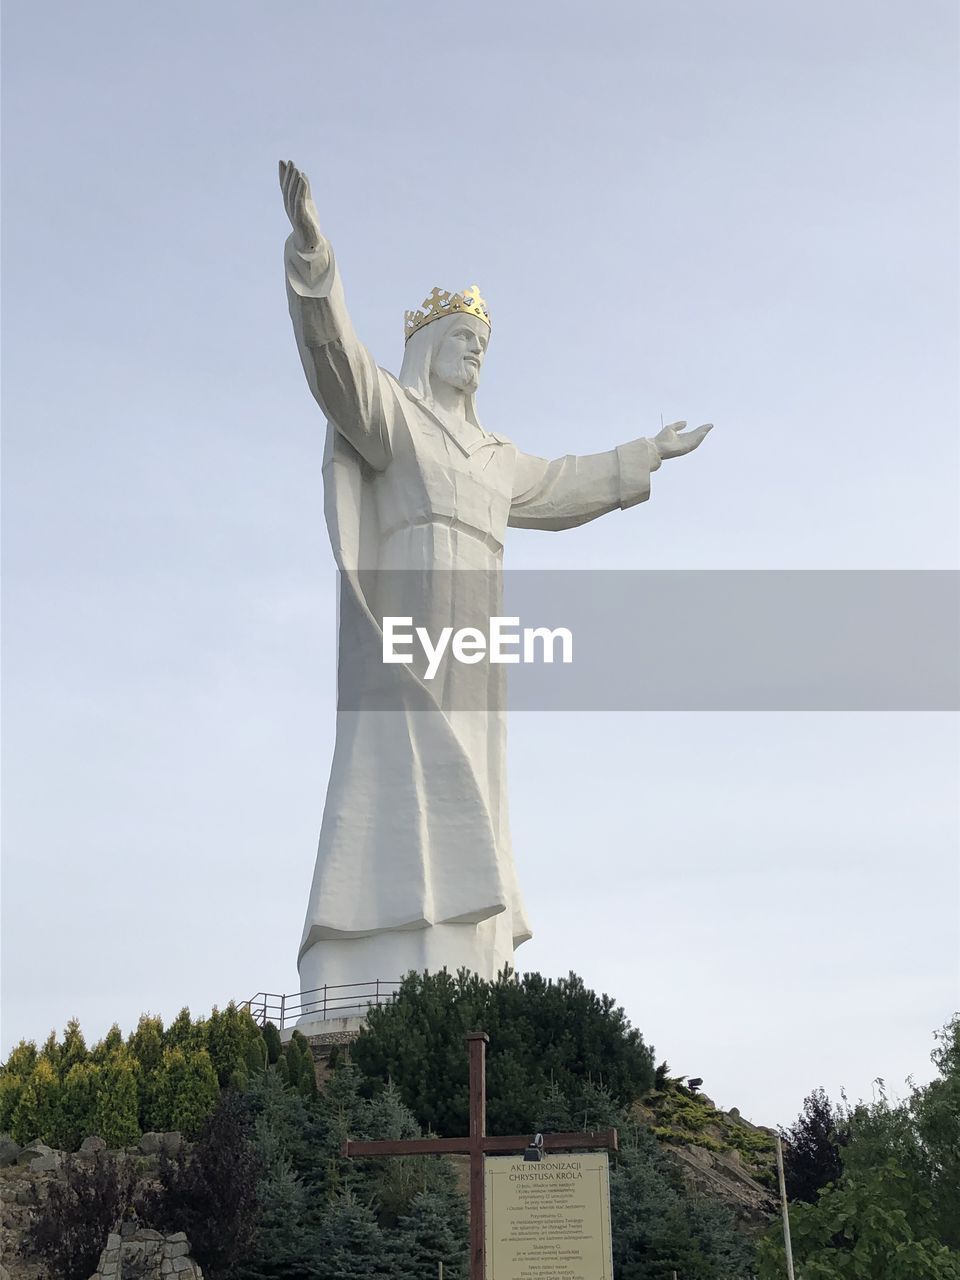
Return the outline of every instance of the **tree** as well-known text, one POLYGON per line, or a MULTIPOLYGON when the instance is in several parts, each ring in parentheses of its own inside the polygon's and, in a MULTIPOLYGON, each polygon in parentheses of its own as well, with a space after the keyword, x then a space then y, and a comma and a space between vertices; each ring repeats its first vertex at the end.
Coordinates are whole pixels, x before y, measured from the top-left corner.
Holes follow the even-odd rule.
POLYGON ((466 1206, 457 1195, 425 1191, 415 1197, 408 1213, 400 1217, 392 1243, 395 1261, 394 1280, 420 1280, 438 1275, 438 1263, 443 1263, 445 1280, 465 1280, 468 1270, 469 1251, 466 1206))
POLYGON ((139 1088, 137 1062, 122 1043, 100 1067, 95 1120, 96 1131, 110 1148, 120 1148, 137 1143, 141 1133, 139 1125, 139 1088))
POLYGON ((102 1040, 97 1043, 91 1051, 90 1056, 91 1060, 102 1065, 115 1053, 124 1048, 124 1041, 119 1027, 115 1022, 102 1040))
POLYGON ((64 1032, 64 1037, 60 1048, 58 1069, 62 1080, 75 1065, 85 1063, 89 1056, 85 1041, 77 1019, 72 1017, 68 1022, 64 1032))
POLYGON ((15 1046, 5 1064, 0 1067, 0 1132, 9 1132, 12 1128, 14 1116, 27 1083, 36 1066, 38 1057, 35 1043, 22 1040, 15 1046))
MULTIPOLYGON (((841 1147, 841 1175, 821 1188, 814 1203, 797 1202, 791 1209, 791 1229, 797 1268, 806 1280, 960 1280, 957 1173, 960 1162, 960 1019, 955 1018, 939 1035, 933 1058, 940 1075, 929 1086, 914 1088, 906 1102, 890 1103, 881 1085, 879 1098, 870 1104, 859 1103, 847 1116, 847 1143, 841 1147)), ((762 1275, 770 1280, 781 1275, 784 1248, 774 1230, 761 1245, 762 1275)))
POLYGON ((102 1085, 102 1068, 92 1061, 75 1062, 68 1072, 61 1087, 61 1103, 58 1135, 56 1145, 66 1151, 75 1151, 86 1137, 91 1135, 104 1136, 98 1130, 98 1098, 102 1085))
POLYGON ((753 1249, 751 1243, 737 1232, 732 1214, 722 1206, 705 1204, 687 1193, 678 1170, 645 1128, 635 1125, 624 1117, 621 1127, 621 1153, 610 1177, 613 1230, 614 1273, 619 1280, 670 1280, 674 1271, 685 1280, 726 1280, 732 1276, 751 1274, 753 1267, 753 1249))
POLYGON ((394 1002, 370 1010, 365 1028, 350 1052, 372 1091, 392 1080, 421 1125, 446 1136, 467 1132, 468 1062, 464 1041, 465 1032, 481 1028, 490 1034, 487 1074, 488 1122, 491 1134, 521 1132, 530 1126, 551 1079, 569 1097, 576 1082, 592 1079, 603 1083, 613 1097, 626 1104, 643 1094, 654 1082, 653 1054, 613 1000, 588 990, 576 974, 555 982, 530 973, 519 980, 505 974, 491 984, 464 970, 457 974, 407 975, 394 1002))
POLYGON ((392 1280, 392 1253, 388 1241, 378 1226, 372 1211, 348 1193, 336 1199, 325 1214, 319 1233, 314 1275, 320 1280, 392 1280))
POLYGON ((193 1020, 188 1007, 183 1007, 163 1034, 164 1048, 181 1048, 185 1050, 192 1049, 207 1048, 207 1022, 202 1019, 193 1020))
POLYGON ((936 1043, 931 1058, 940 1075, 927 1086, 914 1090, 910 1102, 910 1110, 923 1150, 923 1170, 932 1197, 938 1238, 951 1248, 960 1251, 960 1095, 960 1016, 957 1016, 936 1034, 936 1043))
POLYGON ((42 1259, 48 1280, 87 1280, 95 1271, 109 1232, 134 1194, 135 1176, 131 1163, 106 1152, 99 1152, 92 1161, 68 1158, 58 1178, 47 1183, 43 1195, 33 1186, 34 1201, 22 1245, 23 1256, 42 1259))
MULTIPOLYGON (((791 1233, 795 1259, 803 1280, 960 1280, 960 1256, 931 1236, 919 1233, 916 1224, 929 1216, 931 1204, 920 1188, 909 1186, 912 1176, 891 1159, 824 1188, 816 1205, 799 1203, 791 1209, 791 1233), (903 1208, 904 1200, 911 1201, 911 1209, 903 1208)), ((774 1232, 761 1243, 761 1276, 766 1280, 779 1280, 784 1273, 783 1245, 774 1232)))
POLYGON ((13 1138, 22 1145, 35 1140, 51 1142, 57 1133, 61 1123, 61 1086, 55 1065, 48 1056, 41 1055, 21 1090, 12 1118, 11 1130, 13 1138))
POLYGON ((204 1126, 199 1142, 191 1152, 180 1151, 175 1160, 161 1157, 158 1187, 147 1200, 147 1213, 167 1231, 185 1231, 208 1280, 228 1280, 232 1267, 248 1255, 256 1238, 258 1226, 257 1185, 263 1168, 252 1141, 252 1115, 244 1098, 234 1090, 227 1090, 204 1126))
POLYGON ((215 1072, 206 1049, 165 1048, 159 1067, 154 1074, 151 1091, 152 1098, 148 1115, 150 1127, 157 1130, 178 1130, 190 1139, 198 1136, 205 1122, 214 1110, 220 1097, 220 1090, 215 1072))
POLYGON ((277 1062, 283 1051, 282 1043, 278 1029, 273 1023, 268 1021, 264 1025, 262 1032, 266 1044, 268 1065, 272 1065, 277 1062))
POLYGON ((265 1050, 263 1039, 259 1028, 247 1010, 239 1010, 232 1001, 223 1011, 214 1008, 206 1024, 206 1046, 221 1088, 232 1084, 241 1088, 246 1082, 252 1062, 255 1068, 263 1069, 265 1050))
POLYGON ((140 1017, 137 1028, 128 1038, 127 1045, 130 1051, 137 1059, 143 1072, 147 1074, 152 1073, 160 1065, 164 1047, 164 1031, 162 1019, 145 1014, 140 1017))
POLYGON ((815 1204, 820 1189, 838 1181, 842 1172, 842 1150, 849 1140, 849 1117, 841 1107, 833 1105, 823 1089, 817 1087, 804 1101, 802 1113, 792 1127, 781 1131, 784 1147, 784 1169, 788 1198, 815 1204))

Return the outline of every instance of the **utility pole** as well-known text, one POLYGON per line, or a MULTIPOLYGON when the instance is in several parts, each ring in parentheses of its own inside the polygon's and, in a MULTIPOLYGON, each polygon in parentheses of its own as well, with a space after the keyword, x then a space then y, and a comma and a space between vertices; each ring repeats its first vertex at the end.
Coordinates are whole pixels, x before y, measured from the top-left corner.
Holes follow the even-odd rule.
POLYGON ((782 1215, 785 1252, 788 1280, 795 1280, 789 1220, 789 1214, 786 1190, 781 1137, 776 1135, 776 1152, 782 1215))

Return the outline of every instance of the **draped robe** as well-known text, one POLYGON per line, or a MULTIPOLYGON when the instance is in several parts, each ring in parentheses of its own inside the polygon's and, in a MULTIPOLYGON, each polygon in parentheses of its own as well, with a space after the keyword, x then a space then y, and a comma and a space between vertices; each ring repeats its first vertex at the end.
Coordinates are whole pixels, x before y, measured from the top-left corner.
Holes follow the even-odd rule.
POLYGON ((595 455, 548 460, 523 453, 506 437, 482 429, 470 399, 468 420, 453 418, 433 403, 427 387, 405 386, 376 364, 353 330, 333 253, 301 253, 290 238, 285 253, 288 301, 308 386, 328 420, 323 470, 325 515, 340 578, 337 729, 316 864, 298 960, 302 989, 399 977, 410 968, 466 967, 492 978, 531 934, 518 885, 510 839, 506 798, 505 723, 502 688, 478 689, 476 680, 500 681, 500 668, 449 668, 445 678, 429 685, 416 666, 383 665, 381 619, 397 611, 431 627, 474 625, 478 615, 497 613, 506 527, 567 529, 649 498, 651 472, 661 464, 655 445, 643 438, 595 455))

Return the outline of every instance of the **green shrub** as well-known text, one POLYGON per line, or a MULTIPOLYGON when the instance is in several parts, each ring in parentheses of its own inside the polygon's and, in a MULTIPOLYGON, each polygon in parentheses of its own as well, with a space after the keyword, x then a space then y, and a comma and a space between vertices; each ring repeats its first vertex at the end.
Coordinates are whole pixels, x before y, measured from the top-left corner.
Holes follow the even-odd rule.
POLYGON ((206 1049, 186 1049, 176 1047, 165 1049, 159 1068, 154 1074, 153 1105, 151 1113, 151 1127, 160 1130, 177 1130, 189 1138, 196 1137, 217 1105, 220 1095, 218 1080, 206 1049))
POLYGON ((263 1039, 260 1029, 247 1009, 239 1010, 232 1001, 223 1011, 214 1008, 206 1024, 207 1038, 207 1048, 221 1087, 226 1087, 237 1074, 245 1082, 252 1057, 259 1066, 262 1061, 262 1049, 263 1039))
POLYGON ((207 1048, 207 1022, 203 1019, 193 1020, 188 1007, 183 1007, 163 1034, 164 1048, 180 1048, 185 1050, 207 1048))
POLYGON ((267 1052, 267 1060, 269 1065, 276 1064, 283 1051, 283 1046, 278 1028, 271 1022, 266 1022, 262 1030, 267 1052))
POLYGON ((104 1038, 96 1044, 90 1054, 90 1059, 99 1064, 104 1065, 115 1053, 124 1049, 124 1041, 119 1026, 115 1022, 104 1038))
POLYGON ((95 1120, 96 1132, 111 1148, 121 1148, 136 1143, 141 1133, 139 1122, 139 1091, 137 1062, 122 1043, 100 1067, 95 1120))
POLYGON ((12 1128, 13 1118, 15 1114, 27 1081, 18 1075, 4 1072, 0 1077, 0 1132, 10 1132, 12 1128))
POLYGON ((68 1072, 61 1086, 61 1104, 58 1139, 55 1145, 67 1151, 75 1151, 86 1137, 94 1134, 103 1137, 99 1130, 98 1097, 103 1084, 103 1069, 96 1062, 75 1062, 68 1072))
POLYGON ((392 1079, 421 1124, 441 1134, 458 1135, 466 1132, 468 1060, 464 1038, 467 1032, 482 1027, 490 1036, 487 1072, 488 1121, 491 1134, 521 1132, 533 1122, 551 1078, 571 1099, 580 1083, 590 1079, 603 1084, 612 1098, 626 1104, 643 1095, 654 1083, 653 1053, 611 998, 591 992, 575 974, 558 981, 547 981, 537 974, 526 974, 520 981, 505 975, 492 984, 462 970, 455 978, 444 971, 431 975, 408 974, 393 1002, 369 1010, 367 1025, 351 1048, 351 1057, 373 1088, 392 1079))
POLYGON ((85 1041, 77 1019, 72 1017, 65 1028, 63 1041, 59 1048, 59 1059, 58 1068, 61 1079, 65 1079, 72 1068, 87 1061, 89 1056, 85 1041))
POLYGON ((141 1016, 136 1030, 128 1038, 127 1045, 130 1051, 138 1061, 142 1073, 147 1076, 158 1068, 162 1059, 164 1044, 164 1032, 162 1019, 145 1014, 141 1016))
POLYGON ((11 1132, 14 1140, 22 1145, 38 1139, 50 1143, 56 1138, 61 1122, 61 1085, 55 1066, 49 1056, 40 1056, 33 1070, 25 1083, 12 1116, 11 1132))

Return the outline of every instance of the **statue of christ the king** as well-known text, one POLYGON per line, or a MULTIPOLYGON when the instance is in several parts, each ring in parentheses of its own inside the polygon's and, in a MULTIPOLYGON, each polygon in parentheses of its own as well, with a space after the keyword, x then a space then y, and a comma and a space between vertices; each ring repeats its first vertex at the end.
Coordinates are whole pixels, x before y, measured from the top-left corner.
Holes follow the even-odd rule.
POLYGON ((406 342, 399 378, 378 367, 353 330, 334 253, 321 231, 308 180, 291 162, 280 162, 280 186, 292 231, 284 251, 289 308, 307 382, 328 423, 323 468, 325 514, 340 578, 337 727, 317 859, 298 961, 301 990, 400 977, 410 970, 469 969, 489 979, 497 975, 531 933, 516 877, 506 805, 505 712, 499 700, 472 703, 461 687, 477 670, 466 666, 428 684, 413 665, 384 665, 381 619, 391 613, 449 625, 496 610, 507 527, 560 531, 645 501, 660 461, 689 453, 705 439, 709 424, 685 431, 681 422, 603 453, 549 460, 523 453, 507 437, 485 430, 477 415, 475 397, 491 330, 489 313, 476 287, 452 295, 437 289, 406 320, 406 342))

